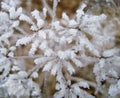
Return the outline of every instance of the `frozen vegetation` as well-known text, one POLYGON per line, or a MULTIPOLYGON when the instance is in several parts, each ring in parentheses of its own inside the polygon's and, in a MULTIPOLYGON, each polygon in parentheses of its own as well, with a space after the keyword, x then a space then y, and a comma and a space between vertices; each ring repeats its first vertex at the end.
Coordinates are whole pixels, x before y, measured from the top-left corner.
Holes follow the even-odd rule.
MULTIPOLYGON (((29 13, 28 13, 26 9, 21 7, 21 3, 26 1, 18 0, 1 0, 0 21, 0 98, 49 98, 116 98, 120 93, 120 48, 119 44, 120 40, 120 32, 117 28, 117 26, 120 27, 120 18, 113 15, 113 18, 110 20, 108 14, 104 13, 98 15, 91 12, 93 11, 84 11, 87 7, 88 2, 85 1, 81 2, 75 14, 71 17, 64 12, 62 13, 62 17, 58 18, 56 14, 57 12, 56 6, 62 1, 58 0, 53 0, 53 5, 52 9, 45 0, 41 0, 44 6, 42 12, 36 9, 29 13), (88 73, 92 73, 95 75, 89 77, 91 80, 81 77, 80 76, 82 69, 86 69, 88 73), (51 20, 47 20, 48 14, 51 20), (52 91, 49 86, 53 85, 52 91), (90 93, 91 90, 94 93, 90 93)), ((111 0, 106 0, 107 4, 115 3, 111 0)), ((29 0, 26 0, 27 3, 33 2, 29 0)), ((84 77, 88 75, 83 73, 84 77)))

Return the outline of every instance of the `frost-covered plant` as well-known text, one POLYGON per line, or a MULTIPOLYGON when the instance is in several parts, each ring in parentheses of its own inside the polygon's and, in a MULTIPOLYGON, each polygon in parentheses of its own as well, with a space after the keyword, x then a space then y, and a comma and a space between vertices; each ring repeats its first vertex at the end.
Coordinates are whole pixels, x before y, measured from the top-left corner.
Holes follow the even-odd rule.
MULTIPOLYGON (((21 31, 21 29, 19 27, 19 21, 18 19, 22 12, 22 8, 17 8, 15 7, 16 3, 15 2, 10 4, 8 3, 12 2, 12 0, 9 2, 3 2, 1 3, 2 7, 2 11, 0 13, 0 46, 0 70, 1 74, 0 77, 0 81, 1 83, 5 82, 4 85, 1 86, 1 88, 7 88, 7 92, 9 96, 14 96, 14 94, 18 98, 22 96, 30 96, 30 95, 34 97, 35 96, 40 96, 40 91, 38 86, 30 79, 24 79, 27 77, 27 73, 23 71, 17 66, 15 66, 15 61, 17 60, 13 60, 10 58, 14 57, 14 52, 16 49, 15 42, 18 40, 19 36, 17 33, 14 33, 16 29, 17 30, 21 31), (11 74, 11 71, 17 72, 19 72, 15 74, 11 74), (11 5, 12 4, 14 5, 11 5)), ((4 93, 6 93, 5 91, 4 93)))
MULTIPOLYGON (((71 19, 64 11, 61 19, 57 19, 56 12, 56 8, 59 0, 53 0, 53 9, 50 8, 47 3, 46 0, 42 0, 44 6, 43 11, 39 11, 35 9, 35 10, 31 12, 31 16, 26 14, 23 11, 21 7, 17 7, 18 2, 10 3, 6 0, 2 0, 5 1, 1 3, 2 9, 0 12, 0 73, 1 71, 0 78, 1 88, 5 88, 9 96, 17 96, 17 98, 23 97, 27 96, 35 98, 46 97, 42 88, 47 86, 46 82, 48 77, 48 73, 54 76, 56 81, 55 88, 56 90, 52 97, 57 98, 95 98, 95 95, 90 94, 86 91, 92 87, 97 91, 95 92, 101 92, 102 86, 102 81, 108 81, 110 85, 109 84, 109 89, 108 93, 112 96, 119 94, 119 92, 115 92, 119 89, 119 65, 115 63, 118 62, 120 58, 119 57, 119 53, 120 51, 118 47, 115 47, 115 31, 109 33, 110 27, 103 21, 107 21, 105 14, 98 15, 89 14, 84 12, 86 5, 85 3, 81 3, 81 7, 77 10, 75 15, 71 19), (82 78, 73 75, 80 71, 78 70, 91 65, 93 65, 97 83, 97 84, 82 78), (23 68, 23 66, 30 66, 29 62, 24 64, 20 63, 24 58, 28 59, 32 58, 33 62, 32 63, 33 68, 27 69, 23 68), (28 55, 21 55, 17 54, 19 47, 27 47, 25 51, 27 50, 28 55), (39 85, 38 80, 41 73, 45 74, 40 79, 44 83, 41 85, 39 85), (50 22, 46 21, 47 11, 51 17, 52 21, 50 22), (25 31, 29 31, 28 33, 25 31), (26 26, 26 28, 23 27, 26 26)), ((49 90, 48 88, 44 90, 49 90)), ((11 2, 14 0, 10 0, 11 2)))
POLYGON ((0 62, 0 66, 1 64, 0 69, 1 67, 0 71, 3 72, 2 78, 5 77, 6 77, 6 74, 7 76, 10 70, 11 62, 8 57, 13 57, 14 55, 13 51, 16 49, 14 45, 15 43, 16 38, 15 36, 17 35, 13 34, 14 32, 14 28, 17 28, 19 24, 19 21, 15 18, 20 17, 18 16, 22 13, 22 9, 20 8, 18 8, 15 12, 15 8, 10 6, 3 2, 2 3, 2 7, 3 11, 0 12, 0 59, 1 57, 0 62), (4 12, 7 11, 9 12, 4 12), (15 40, 13 41, 11 40, 15 40), (13 14, 14 13, 16 14, 13 14))

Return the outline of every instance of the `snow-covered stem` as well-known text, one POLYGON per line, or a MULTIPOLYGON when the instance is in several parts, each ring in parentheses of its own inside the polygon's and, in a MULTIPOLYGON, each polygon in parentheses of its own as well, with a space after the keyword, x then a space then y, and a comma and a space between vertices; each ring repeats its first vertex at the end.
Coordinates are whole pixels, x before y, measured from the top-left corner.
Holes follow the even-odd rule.
POLYGON ((49 89, 48 91, 48 86, 47 81, 48 83, 49 73, 48 72, 44 72, 43 85, 43 97, 45 98, 49 98, 48 95, 49 89))
POLYGON ((22 34, 26 36, 27 35, 29 34, 21 28, 19 27, 15 27, 16 31, 17 30, 22 34))
POLYGON ((43 57, 40 55, 35 55, 31 56, 25 55, 27 56, 20 56, 8 57, 10 59, 25 59, 30 58, 34 58, 43 57))
POLYGON ((65 72, 65 76, 67 80, 75 81, 76 82, 80 82, 81 81, 86 82, 92 87, 95 89, 96 89, 97 85, 95 82, 89 81, 82 78, 77 77, 73 76, 72 76, 67 72, 65 72))
POLYGON ((96 90, 97 84, 94 82, 90 81, 80 78, 71 76, 70 79, 71 81, 75 81, 78 82, 83 81, 87 82, 90 86, 91 87, 95 88, 96 90))
POLYGON ((56 19, 56 13, 57 5, 59 1, 57 0, 53 0, 53 17, 52 21, 54 22, 56 19))
POLYGON ((52 19, 54 19, 53 12, 52 10, 46 1, 47 0, 42 0, 43 6, 47 9, 48 13, 52 19))
POLYGON ((34 72, 35 72, 39 71, 40 67, 40 65, 36 65, 36 66, 29 70, 28 73, 28 79, 32 74, 34 72))

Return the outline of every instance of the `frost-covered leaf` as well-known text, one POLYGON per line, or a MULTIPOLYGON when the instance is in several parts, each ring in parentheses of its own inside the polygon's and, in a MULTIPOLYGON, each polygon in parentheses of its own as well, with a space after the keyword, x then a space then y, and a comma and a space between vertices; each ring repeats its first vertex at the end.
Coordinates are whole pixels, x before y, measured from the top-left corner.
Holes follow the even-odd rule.
POLYGON ((53 65, 55 65, 56 62, 53 60, 54 61, 49 61, 48 63, 44 65, 43 71, 50 71, 51 70, 53 65))
POLYGON ((38 27, 34 24, 32 24, 30 28, 30 30, 34 31, 38 31, 38 27))
POLYGON ((40 19, 37 21, 37 25, 40 30, 45 24, 44 20, 40 19))
POLYGON ((33 72, 31 76, 33 78, 38 78, 38 76, 39 76, 37 72, 33 72))
POLYGON ((63 51, 58 51, 58 53, 57 54, 60 59, 64 59, 63 60, 68 58, 68 54, 67 56, 66 53, 63 51))
POLYGON ((12 36, 12 33, 10 32, 8 32, 6 33, 1 36, 0 37, 0 41, 2 41, 6 43, 8 46, 10 43, 8 39, 8 38, 12 36))
POLYGON ((0 14, 0 25, 5 22, 8 21, 9 18, 7 13, 1 11, 0 14))
POLYGON ((72 60, 74 64, 78 67, 84 67, 84 66, 81 61, 75 58, 72 59, 72 60))
POLYGON ((60 43, 61 45, 65 45, 66 43, 66 38, 64 36, 60 38, 60 43))
POLYGON ((9 59, 3 56, 0 56, 0 72, 2 72, 2 74, 0 74, 4 77, 3 78, 7 76, 5 75, 8 75, 10 71, 11 67, 11 63, 9 59))
POLYGON ((12 25, 12 27, 17 27, 19 25, 19 21, 14 21, 12 25))
POLYGON ((31 49, 30 47, 29 55, 34 55, 37 50, 38 47, 40 42, 38 41, 40 40, 35 40, 32 44, 31 49))
POLYGON ((36 97, 40 98, 41 97, 40 92, 39 86, 30 79, 25 79, 27 80, 23 79, 18 79, 20 80, 8 78, 4 85, 6 88, 9 95, 10 96, 16 96, 18 98, 24 97, 28 97, 31 96, 36 98, 36 97))
POLYGON ((18 72, 19 79, 20 78, 27 78, 28 75, 26 71, 22 71, 18 72))
POLYGON ((33 24, 33 22, 27 15, 23 14, 21 14, 19 18, 21 20, 26 22, 30 24, 33 24))
POLYGON ((3 2, 1 3, 2 7, 1 5, 2 9, 3 9, 7 11, 10 9, 10 5, 6 4, 8 3, 3 2))
POLYGON ((81 79, 81 81, 73 85, 74 86, 82 87, 85 88, 89 89, 89 85, 86 81, 82 81, 81 79))
POLYGON ((87 5, 83 3, 80 8, 80 9, 77 10, 76 13, 77 11, 76 17, 78 22, 79 22, 82 15, 84 15, 84 11, 83 11, 86 6, 87 5))
POLYGON ((68 72, 71 74, 75 73, 75 69, 73 67, 70 62, 64 61, 63 62, 64 66, 67 67, 68 72))
POLYGON ((91 43, 90 42, 88 39, 83 36, 81 37, 80 38, 80 44, 84 46, 93 54, 98 57, 100 56, 100 55, 99 51, 95 48, 93 44, 91 43))
POLYGON ((35 11, 31 12, 32 16, 37 20, 37 25, 39 29, 43 27, 45 22, 44 21, 40 16, 40 14, 38 10, 33 10, 35 11))
POLYGON ((10 57, 14 57, 14 53, 13 52, 9 52, 8 55, 10 57))
POLYGON ((78 26, 78 23, 74 20, 70 20, 68 26, 74 28, 78 26))
POLYGON ((76 36, 78 31, 79 30, 73 29, 69 29, 69 33, 73 36, 76 36))
POLYGON ((7 53, 7 49, 5 48, 0 48, 0 53, 6 55, 7 53))
POLYGON ((32 41, 34 36, 27 36, 29 37, 24 37, 20 39, 16 42, 16 46, 25 45, 31 42, 32 41))
POLYGON ((60 63, 55 64, 53 65, 51 70, 51 74, 55 76, 60 68, 61 64, 60 66, 60 63))
POLYGON ((116 84, 111 84, 109 90, 109 92, 107 93, 111 94, 109 95, 114 97, 118 94, 120 94, 120 80, 118 80, 116 84))
POLYGON ((79 96, 79 98, 96 98, 83 90, 75 86, 74 88, 73 86, 73 92, 77 95, 75 96, 79 96))
POLYGON ((106 57, 114 56, 114 55, 120 51, 119 49, 114 48, 112 49, 106 50, 103 52, 103 56, 106 57))
POLYGON ((62 97, 69 98, 73 98, 74 95, 74 98, 78 98, 76 97, 83 98, 96 98, 85 91, 80 88, 81 87, 89 88, 88 84, 85 82, 85 83, 81 81, 82 82, 76 83, 75 83, 71 85, 71 83, 67 81, 68 82, 66 82, 62 80, 60 81, 58 81, 60 82, 56 85, 58 89, 56 90, 60 90, 54 94, 54 98, 64 98, 62 97))
POLYGON ((57 54, 57 56, 61 59, 65 60, 66 59, 70 59, 75 58, 76 55, 75 55, 74 51, 70 50, 63 51, 59 50, 57 54))
POLYGON ((34 60, 35 65, 36 64, 43 64, 48 61, 52 60, 54 57, 41 57, 34 60))
POLYGON ((39 32, 38 30, 38 36, 41 38, 46 39, 47 36, 45 31, 40 30, 39 32))
POLYGON ((45 50, 48 49, 48 43, 45 39, 40 45, 39 47, 41 50, 45 50))
POLYGON ((51 49, 46 49, 44 53, 45 56, 49 57, 53 55, 54 55, 54 51, 51 49))
POLYGON ((40 18, 40 14, 38 10, 35 10, 31 12, 32 16, 38 21, 40 18))
POLYGON ((47 13, 47 9, 45 8, 43 8, 43 14, 46 19, 47 13))
POLYGON ((20 71, 21 69, 17 66, 13 66, 11 70, 14 71, 20 71))
POLYGON ((16 49, 16 47, 14 46, 12 46, 8 49, 11 51, 17 50, 16 49))
POLYGON ((52 23, 52 27, 56 30, 58 31, 63 29, 63 27, 61 26, 59 21, 56 21, 52 23))
POLYGON ((22 12, 22 8, 18 8, 16 12, 15 7, 12 7, 9 9, 10 19, 14 19, 18 18, 18 17, 22 12))
POLYGON ((64 14, 63 12, 62 17, 65 21, 69 21, 69 18, 65 12, 64 14))

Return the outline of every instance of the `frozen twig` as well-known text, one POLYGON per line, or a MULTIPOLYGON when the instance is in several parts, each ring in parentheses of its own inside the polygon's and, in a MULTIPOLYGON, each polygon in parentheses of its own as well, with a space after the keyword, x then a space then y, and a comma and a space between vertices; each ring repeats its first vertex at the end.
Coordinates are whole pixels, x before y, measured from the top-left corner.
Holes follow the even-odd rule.
POLYGON ((88 83, 91 87, 96 88, 97 87, 96 83, 95 83, 91 81, 85 80, 81 78, 73 77, 71 75, 70 79, 73 81, 78 81, 76 82, 83 81, 84 81, 88 83))
POLYGON ((16 31, 17 30, 24 35, 28 35, 28 33, 24 31, 24 30, 19 27, 15 27, 16 31))
POLYGON ((41 55, 36 55, 32 56, 19 56, 9 57, 9 59, 21 59, 34 58, 41 57, 41 55))
POLYGON ((91 87, 96 88, 97 86, 97 84, 91 81, 86 80, 81 78, 71 76, 68 72, 65 72, 65 76, 67 80, 69 80, 77 82, 84 81, 88 83, 91 87))
POLYGON ((47 3, 46 0, 42 0, 43 5, 48 11, 48 13, 52 19, 54 18, 52 9, 50 7, 47 3))

